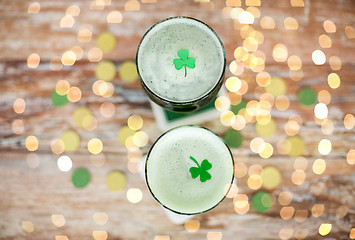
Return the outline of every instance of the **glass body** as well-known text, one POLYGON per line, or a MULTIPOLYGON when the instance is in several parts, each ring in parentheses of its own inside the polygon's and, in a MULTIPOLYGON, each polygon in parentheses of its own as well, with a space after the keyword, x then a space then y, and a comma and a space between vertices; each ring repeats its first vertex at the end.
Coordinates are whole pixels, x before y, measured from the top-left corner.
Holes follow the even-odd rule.
POLYGON ((225 50, 222 42, 214 30, 204 23, 199 20, 188 17, 172 17, 161 21, 152 26, 144 35, 141 40, 137 49, 136 60, 137 71, 142 85, 148 96, 152 101, 164 108, 171 111, 182 112, 194 111, 203 107, 213 100, 223 84, 226 61, 225 50), (182 97, 178 100, 174 100, 173 93, 166 96, 152 87, 149 82, 154 82, 154 84, 161 86, 167 82, 168 78, 168 84, 165 89, 172 90, 181 91, 180 95, 193 89, 197 91, 205 87, 209 89, 192 99, 182 97), (175 58, 182 56, 178 52, 185 48, 190 49, 188 57, 195 58, 193 65, 176 65, 174 70, 175 58), (144 59, 144 53, 149 51, 146 48, 152 49, 150 54, 160 55, 169 60, 160 65, 156 63, 157 57, 148 59, 145 62, 149 61, 153 64, 149 67, 145 67, 144 59), (194 31, 190 30, 186 31, 175 32, 171 26, 178 28, 180 24, 182 30, 184 26, 189 26, 197 29, 201 36, 195 36, 194 31), (180 88, 181 81, 176 81, 177 85, 169 82, 172 76, 184 81, 186 80, 191 81, 191 87, 187 84, 180 88), (213 58, 207 60, 209 52, 218 52, 219 57, 213 58), (157 39, 153 39, 155 34, 160 34, 161 30, 168 33, 157 39), (144 74, 144 69, 149 72, 159 72, 148 77, 144 74), (209 74, 216 66, 220 67, 213 74, 209 74), (181 37, 181 41, 170 41, 171 38, 175 39, 181 37), (163 40, 165 36, 172 36, 170 38, 166 37, 167 41, 163 40), (182 76, 185 69, 185 77, 182 76), (205 42, 214 44, 203 44, 205 42), (148 42, 153 41, 154 43, 148 42))
POLYGON ((234 166, 234 162, 232 154, 229 148, 223 139, 210 130, 205 128, 193 125, 184 125, 172 129, 166 132, 157 139, 148 153, 145 168, 146 183, 153 197, 164 207, 178 214, 191 215, 200 214, 209 211, 218 205, 225 197, 228 192, 233 181, 234 166))

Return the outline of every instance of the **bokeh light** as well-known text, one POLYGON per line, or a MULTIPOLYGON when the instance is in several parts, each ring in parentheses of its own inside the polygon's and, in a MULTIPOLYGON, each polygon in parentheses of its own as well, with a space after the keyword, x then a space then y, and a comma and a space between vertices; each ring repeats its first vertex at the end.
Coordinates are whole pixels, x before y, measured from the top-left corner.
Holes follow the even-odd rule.
POLYGON ((332 87, 330 88, 335 89, 339 87, 341 82, 339 77, 338 74, 334 73, 330 73, 328 76, 328 83, 329 87, 332 87))
POLYGON ((79 16, 80 12, 80 10, 79 6, 74 4, 74 5, 69 6, 66 10, 66 14, 73 16, 79 16))
POLYGON ((282 240, 286 240, 291 238, 294 232, 294 230, 292 229, 281 229, 279 232, 279 238, 282 240))
POLYGON ((283 44, 276 44, 273 49, 273 57, 276 62, 283 62, 287 60, 288 55, 288 51, 287 47, 283 44))
POLYGON ((102 32, 98 37, 96 41, 98 47, 105 53, 113 51, 115 49, 117 40, 116 39, 116 38, 112 33, 108 32, 102 32))
POLYGON ((106 180, 106 184, 109 190, 114 191, 119 191, 125 188, 127 180, 125 175, 123 172, 119 171, 115 170, 117 171, 113 171, 107 176, 106 180))
POLYGON ((138 130, 142 128, 143 124, 143 119, 140 115, 136 114, 131 115, 128 119, 127 122, 128 127, 133 130, 138 130))
POLYGON ((296 185, 300 185, 304 183, 306 176, 305 172, 302 170, 295 170, 292 175, 291 178, 292 182, 296 185))
POLYGON ((143 131, 140 131, 136 132, 133 136, 133 140, 134 144, 138 147, 145 147, 143 146, 147 145, 149 138, 147 133, 143 131))
POLYGON ((84 25, 82 26, 81 26, 78 32, 77 37, 78 42, 90 42, 92 38, 92 29, 91 25, 84 25))
POLYGON ((315 104, 317 99, 317 95, 313 89, 309 87, 305 87, 301 89, 298 94, 298 100, 301 105, 306 106, 311 106, 315 104))
POLYGON ((332 42, 329 36, 328 36, 324 34, 323 34, 319 36, 319 43, 322 48, 331 48, 332 44, 332 42))
POLYGON ((31 69, 37 68, 40 63, 40 56, 36 53, 32 53, 27 59, 27 64, 28 68, 33 68, 31 69))
POLYGON ((61 214, 52 214, 51 217, 52 223, 57 227, 61 227, 65 225, 65 217, 61 214))
POLYGON ((332 70, 336 71, 341 69, 342 67, 342 63, 341 59, 337 56, 331 56, 329 59, 329 63, 332 70))
POLYGON ((32 222, 27 220, 25 221, 21 221, 21 225, 24 232, 29 233, 33 232, 34 231, 34 227, 32 222))
POLYGON ((258 212, 263 213, 267 211, 272 207, 273 203, 273 202, 272 198, 270 194, 262 191, 256 193, 252 196, 251 203, 253 208, 258 212))
POLYGON ((304 7, 305 3, 304 5, 304 0, 290 0, 292 8, 293 7, 304 7))
POLYGON ((115 113, 115 106, 112 102, 106 101, 108 102, 103 102, 100 106, 99 110, 102 116, 106 118, 108 118, 112 117, 115 113))
POLYGON ((297 30, 299 26, 298 22, 295 18, 291 17, 287 17, 286 19, 285 17, 284 24, 285 29, 290 30, 297 30))
POLYGON ((308 165, 308 160, 304 157, 297 157, 295 160, 293 165, 295 170, 301 170, 305 171, 307 169, 308 165))
POLYGON ((111 24, 116 23, 121 23, 122 21, 122 14, 118 11, 111 11, 107 16, 106 21, 107 19, 107 23, 111 24))
POLYGON ((314 161, 313 166, 312 168, 314 173, 319 175, 324 173, 324 172, 326 169, 326 162, 322 159, 318 159, 314 161))
POLYGON ((275 167, 273 166, 266 166, 262 171, 261 175, 263 186, 266 189, 270 190, 275 188, 280 184, 281 180, 282 180, 280 171, 275 167))
POLYGON ((71 179, 74 186, 74 187, 78 188, 82 188, 86 187, 89 183, 91 179, 91 176, 88 170, 84 168, 78 168, 73 171, 71 179))
POLYGON ((87 146, 88 149, 91 154, 97 154, 101 153, 101 152, 103 148, 103 144, 101 140, 97 138, 92 138, 94 139, 90 139, 87 146))
POLYGON ((299 209, 295 211, 294 217, 295 221, 300 223, 303 222, 307 219, 308 215, 308 211, 304 209, 299 209))
POLYGON ((228 111, 230 107, 231 102, 228 97, 224 96, 219 96, 215 101, 215 106, 217 110, 221 112, 228 111))
POLYGON ((323 65, 326 61, 326 57, 324 53, 320 50, 315 50, 312 54, 312 59, 314 63, 314 64, 319 65, 323 65))
POLYGON ((207 240, 222 240, 223 234, 222 232, 208 232, 207 235, 207 240))
POLYGON ((315 217, 319 217, 323 214, 324 210, 324 205, 322 204, 314 204, 314 205, 311 210, 312 215, 315 217))
POLYGON ((294 71, 296 71, 300 70, 302 66, 302 62, 301 58, 295 55, 290 56, 287 60, 287 63, 290 69, 294 71))
POLYGON ((138 188, 132 188, 128 189, 128 190, 126 195, 129 202, 133 203, 137 203, 141 201, 143 197, 143 195, 142 191, 138 188))
POLYGON ((67 130, 62 134, 60 139, 61 139, 64 144, 64 148, 65 152, 72 152, 76 151, 79 147, 80 143, 80 138, 78 134, 75 131, 71 130, 67 130))
POLYGON ((276 25, 276 24, 273 18, 269 16, 265 16, 261 18, 260 23, 261 27, 264 29, 274 29, 276 25))
POLYGON ((55 90, 58 94, 64 96, 62 95, 66 95, 69 92, 70 86, 69 82, 66 80, 59 80, 56 84, 55 90))
POLYGON ((331 144, 330 140, 326 139, 322 139, 319 143, 318 145, 318 149, 319 153, 323 155, 327 155, 331 152, 332 148, 332 144, 331 144))
POLYGON ((275 133, 277 127, 275 121, 272 119, 270 119, 265 125, 261 120, 261 123, 257 122, 255 126, 256 133, 260 136, 263 137, 269 136, 275 133))
POLYGON ((61 58, 61 61, 64 66, 72 66, 76 61, 76 55, 73 51, 69 50, 69 51, 64 52, 61 58))
POLYGON ((20 119, 15 119, 11 124, 11 128, 14 133, 17 134, 22 134, 25 128, 23 121, 20 119))
POLYGON ((107 240, 108 236, 108 233, 105 231, 100 230, 96 230, 92 232, 92 237, 93 235, 94 240, 107 240))
POLYGON ((233 201, 234 207, 235 212, 239 214, 244 214, 248 212, 250 207, 249 202, 248 196, 245 194, 238 194, 234 197, 233 201))
POLYGON ((34 153, 29 153, 28 155, 27 153, 26 159, 27 165, 31 168, 33 169, 38 167, 40 162, 39 161, 38 155, 34 153))
POLYGON ((355 124, 355 118, 353 114, 346 114, 344 118, 344 125, 346 129, 350 129, 349 130, 354 128, 355 124))
POLYGON ((101 49, 97 47, 94 47, 90 49, 89 50, 87 54, 87 57, 90 62, 99 62, 101 61, 103 57, 103 53, 101 49))
POLYGON ((289 205, 292 201, 293 197, 292 193, 289 191, 284 191, 280 192, 280 193, 278 197, 278 201, 281 205, 285 206, 289 205))
POLYGON ((231 92, 238 92, 236 91, 240 90, 241 86, 241 82, 239 78, 235 77, 230 77, 226 80, 226 84, 225 84, 227 89, 231 92))
POLYGON ((28 13, 33 14, 38 13, 40 10, 40 4, 38 2, 35 2, 31 3, 28 7, 27 13, 28 11, 28 13))
POLYGON ((273 148, 271 144, 269 143, 263 143, 259 148, 259 156, 266 159, 267 158, 271 157, 273 153, 273 148))
POLYGON ((70 87, 70 88, 67 94, 67 97, 70 102, 77 102, 81 99, 82 93, 80 89, 80 88, 73 86, 75 87, 70 87))
POLYGON ((98 64, 95 71, 95 75, 98 79, 106 81, 110 81, 114 79, 117 73, 116 72, 116 67, 114 63, 112 61, 104 60, 98 64))
POLYGON ((248 186, 249 188, 254 190, 259 189, 262 185, 262 179, 260 175, 258 174, 253 174, 251 175, 250 175, 247 181, 248 186))
POLYGON ((336 31, 336 26, 333 21, 329 20, 327 20, 323 22, 323 26, 324 30, 328 33, 335 33, 336 31))
POLYGON ((352 149, 348 151, 346 159, 348 164, 353 165, 355 164, 355 149, 352 149))
POLYGON ((65 145, 62 139, 53 139, 50 144, 51 148, 51 151, 55 154, 59 154, 63 153, 65 149, 65 145))
POLYGON ((60 21, 60 24, 59 24, 61 28, 72 28, 75 22, 75 20, 72 15, 66 15, 62 17, 60 21))
POLYGON ((119 70, 119 74, 121 79, 125 82, 130 83, 134 82, 138 79, 138 75, 135 62, 131 61, 127 61, 123 63, 122 63, 119 70))
POLYGON ((317 118, 319 119, 323 119, 327 118, 328 114, 328 107, 323 103, 319 103, 315 106, 314 110, 314 113, 317 118))
POLYGON ((36 151, 38 149, 39 145, 39 144, 38 140, 36 136, 32 136, 32 135, 26 138, 25 144, 28 151, 36 151))
POLYGON ((298 136, 290 136, 285 143, 285 151, 292 157, 297 157, 303 154, 305 146, 302 138, 298 136))
POLYGON ((254 18, 253 14, 249 13, 251 12, 244 11, 239 14, 238 19, 241 24, 253 24, 254 22, 254 18))
POLYGON ((184 224, 185 230, 192 233, 195 232, 197 232, 200 228, 200 221, 198 220, 187 220, 184 224))
POLYGON ((24 99, 22 98, 18 98, 14 101, 13 106, 13 108, 15 113, 20 114, 24 112, 26 107, 26 104, 24 99))
POLYGON ((331 96, 329 92, 330 91, 325 90, 321 90, 320 92, 319 90, 318 96, 318 100, 319 102, 324 104, 327 105, 331 102, 331 96))
POLYGON ((59 157, 57 161, 57 165, 60 171, 64 172, 68 172, 72 167, 72 159, 71 161, 70 157, 66 156, 63 156, 59 157))
POLYGON ((288 219, 292 218, 293 215, 295 211, 293 207, 289 206, 287 207, 282 207, 280 211, 280 217, 285 220, 289 220, 288 219))
POLYGON ((95 212, 92 217, 95 223, 99 225, 105 225, 108 221, 108 216, 106 212, 95 212))
POLYGON ((286 85, 283 79, 279 77, 271 77, 271 81, 270 82, 265 88, 266 92, 267 92, 274 96, 275 97, 282 95, 284 95, 286 91, 286 85))
POLYGON ((332 224, 326 223, 322 223, 319 227, 319 234, 322 236, 328 235, 331 231, 332 227, 332 224))

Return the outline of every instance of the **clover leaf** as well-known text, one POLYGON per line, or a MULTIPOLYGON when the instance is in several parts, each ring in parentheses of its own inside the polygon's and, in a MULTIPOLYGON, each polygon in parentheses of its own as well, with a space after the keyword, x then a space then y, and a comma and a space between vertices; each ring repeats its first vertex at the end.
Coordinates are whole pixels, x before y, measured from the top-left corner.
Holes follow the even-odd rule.
POLYGON ((189 56, 189 52, 188 49, 178 50, 177 54, 179 57, 180 58, 175 58, 173 61, 174 64, 176 69, 179 70, 183 67, 184 67, 185 71, 185 78, 187 73, 186 67, 193 68, 191 69, 195 68, 195 58, 193 57, 187 57, 189 56))
POLYGON ((191 177, 195 179, 196 178, 199 176, 200 176, 200 181, 203 182, 204 182, 211 179, 211 175, 207 171, 211 169, 212 168, 212 164, 206 159, 203 160, 201 164, 201 166, 191 155, 190 158, 197 166, 198 167, 191 167, 189 170, 190 174, 191 172, 191 177))

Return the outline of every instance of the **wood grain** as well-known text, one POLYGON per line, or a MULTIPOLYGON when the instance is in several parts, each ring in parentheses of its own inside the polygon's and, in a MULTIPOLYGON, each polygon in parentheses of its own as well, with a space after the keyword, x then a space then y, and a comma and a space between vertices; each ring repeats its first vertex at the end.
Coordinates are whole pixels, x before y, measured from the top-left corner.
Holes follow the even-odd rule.
MULTIPOLYGON (((243 42, 239 30, 233 30, 233 19, 225 18, 221 13, 226 1, 214 1, 214 8, 209 4, 190 1, 159 1, 155 4, 140 4, 140 12, 124 12, 124 1, 113 1, 101 11, 89 10, 90 1, 64 1, 42 0, 39 14, 27 14, 28 2, 2 0, 0 11, 0 195, 0 239, 51 239, 64 234, 70 239, 85 239, 92 238, 93 231, 102 230, 108 232, 108 239, 153 239, 157 236, 166 235, 173 239, 207 239, 208 232, 221 232, 224 239, 279 239, 280 229, 293 229, 292 239, 322 239, 318 232, 320 224, 329 222, 333 226, 326 239, 347 239, 355 221, 355 166, 347 163, 345 154, 354 147, 355 139, 354 130, 345 129, 343 121, 345 114, 354 113, 355 91, 353 54, 355 50, 355 39, 348 39, 344 32, 345 26, 354 26, 355 3, 351 1, 335 1, 325 0, 305 1, 305 8, 292 8, 289 1, 273 2, 264 0, 260 8, 261 16, 272 16, 276 23, 276 30, 262 30, 257 18, 253 27, 264 34, 264 42, 258 48, 266 54, 266 71, 273 76, 282 76, 286 83, 290 107, 287 111, 272 110, 272 115, 277 125, 277 133, 264 139, 275 147, 272 158, 264 159, 250 150, 250 140, 257 136, 254 124, 249 124, 241 131, 244 139, 241 148, 233 149, 235 161, 244 163, 249 167, 255 164, 277 167, 282 175, 282 183, 273 190, 267 190, 276 202, 268 212, 261 214, 250 208, 247 214, 237 214, 233 208, 233 200, 228 198, 212 211, 192 218, 200 221, 200 229, 194 233, 189 233, 182 224, 175 224, 170 221, 162 208, 151 196, 141 175, 128 170, 127 148, 118 143, 117 131, 127 123, 127 118, 133 114, 140 114, 144 120, 143 130, 149 135, 149 144, 141 149, 143 154, 147 153, 151 145, 162 133, 157 126, 147 97, 138 81, 128 85, 117 76, 112 82, 115 88, 113 96, 107 99, 93 95, 92 85, 96 79, 94 73, 97 63, 89 62, 86 57, 70 67, 65 67, 58 71, 50 71, 50 60, 77 44, 86 52, 96 46, 95 39, 102 31, 110 31, 118 37, 118 45, 114 51, 104 55, 104 59, 112 59, 118 68, 123 61, 134 59, 137 45, 143 33, 154 23, 168 16, 185 15, 196 17, 211 25, 221 37, 225 45, 228 61, 233 60, 233 50, 243 42), (291 179, 295 157, 280 154, 276 148, 278 140, 287 138, 284 127, 290 115, 299 114, 304 119, 299 134, 306 146, 303 156, 307 158, 308 165, 305 182, 299 186, 294 184, 291 179), (89 170, 92 178, 90 183, 85 189, 76 189, 71 182, 72 170, 66 173, 59 171, 56 162, 60 155, 53 154, 50 147, 51 141, 70 129, 76 130, 81 139, 78 151, 69 154, 73 161, 73 169, 84 167, 89 170), (310 86, 317 92, 326 88, 332 95, 328 118, 334 122, 334 130, 331 135, 324 135, 314 120, 313 108, 302 107, 297 100, 297 93, 303 86, 310 86), (334 55, 341 57, 342 67, 337 73, 341 79, 341 87, 331 90, 326 82, 328 74, 333 72, 328 63, 322 66, 314 66, 310 54, 316 49, 321 49, 318 43, 318 37, 325 32, 322 26, 325 19, 331 19, 337 26, 337 32, 329 35, 334 45, 328 49, 323 49, 327 57, 334 55), (83 96, 78 103, 69 103, 66 107, 56 108, 51 103, 50 95, 57 81, 65 78, 71 85, 80 87, 83 96), (288 46, 289 56, 295 54, 302 59, 303 79, 295 82, 290 78, 287 63, 276 63, 272 56, 272 48, 277 42, 288 46), (281 191, 290 191, 293 195, 292 207, 296 210, 306 210, 308 215, 303 221, 295 217, 284 221, 280 216, 281 206, 276 199, 281 191), (77 128, 72 118, 73 111, 81 106, 87 106, 98 120, 97 128, 92 132, 77 128), (87 147, 88 140, 95 137, 100 138, 104 145, 105 164, 100 167, 92 165, 87 147), (107 175, 114 170, 125 172, 127 179, 127 187, 119 192, 108 191, 105 183, 107 175), (26 163, 27 152, 24 139, 30 135, 36 135, 39 141, 39 148, 35 153, 39 159, 39 167, 32 169, 26 163), (60 29, 59 23, 67 7, 77 3, 81 11, 72 29, 60 29), (93 39, 87 43, 79 43, 76 38, 78 30, 84 23, 93 27, 93 39), (130 203, 126 196, 127 188, 140 188, 143 193, 143 200, 136 204, 130 203), (115 114, 110 119, 100 115, 99 107, 105 100, 115 104, 115 114), (326 156, 320 155, 316 147, 323 137, 332 141, 332 152, 326 156), (121 24, 107 24, 105 15, 114 10, 120 10, 124 18, 121 24), (37 69, 29 69, 26 64, 27 56, 36 51, 41 57, 41 63, 37 69), (288 15, 297 18, 300 28, 294 31, 284 30, 283 21, 288 15), (313 174, 312 165, 317 158, 323 158, 328 166, 322 175, 313 174), (13 101, 20 97, 26 100, 26 111, 20 115, 13 112, 13 101), (106 212, 109 220, 104 226, 96 225, 92 217, 95 212, 106 212), (20 135, 13 134, 11 124, 16 118, 24 121, 24 133, 20 135), (57 228, 51 221, 51 214, 62 214, 66 221, 63 227, 57 228), (311 211, 314 204, 325 204, 324 213, 319 217, 312 216, 311 211), (33 222, 34 231, 30 234, 23 231, 20 223, 26 220, 33 222), (344 216, 339 217, 339 210, 346 209, 344 216), (307 232, 303 238, 300 232, 307 232)), ((258 100, 264 90, 255 83, 255 73, 247 70, 239 77, 248 82, 248 92, 243 96, 246 101, 258 100)), ((227 129, 216 119, 200 123, 222 136, 227 129)), ((258 190, 249 189, 246 176, 236 180, 240 194, 247 194, 249 198, 258 190)), ((242 7, 246 7, 243 0, 242 7)))

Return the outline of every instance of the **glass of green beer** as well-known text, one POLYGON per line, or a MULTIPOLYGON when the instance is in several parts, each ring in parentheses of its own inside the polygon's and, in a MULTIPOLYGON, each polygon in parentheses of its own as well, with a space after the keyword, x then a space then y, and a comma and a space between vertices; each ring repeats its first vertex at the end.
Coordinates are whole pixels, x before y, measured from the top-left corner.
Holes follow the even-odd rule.
POLYGON ((204 213, 216 207, 225 197, 228 192, 233 181, 234 163, 232 153, 224 141, 217 135, 213 132, 205 128, 193 125, 186 125, 174 128, 166 132, 157 139, 148 153, 146 162, 145 171, 146 182, 151 193, 156 200, 164 207, 178 214, 191 215, 204 213))
POLYGON ((167 110, 181 112, 187 112, 196 110, 208 104, 217 94, 223 82, 226 63, 226 58, 223 43, 213 29, 206 24, 196 19, 188 17, 172 17, 161 21, 152 26, 144 35, 139 44, 136 55, 136 59, 137 71, 143 87, 151 100, 167 110))

